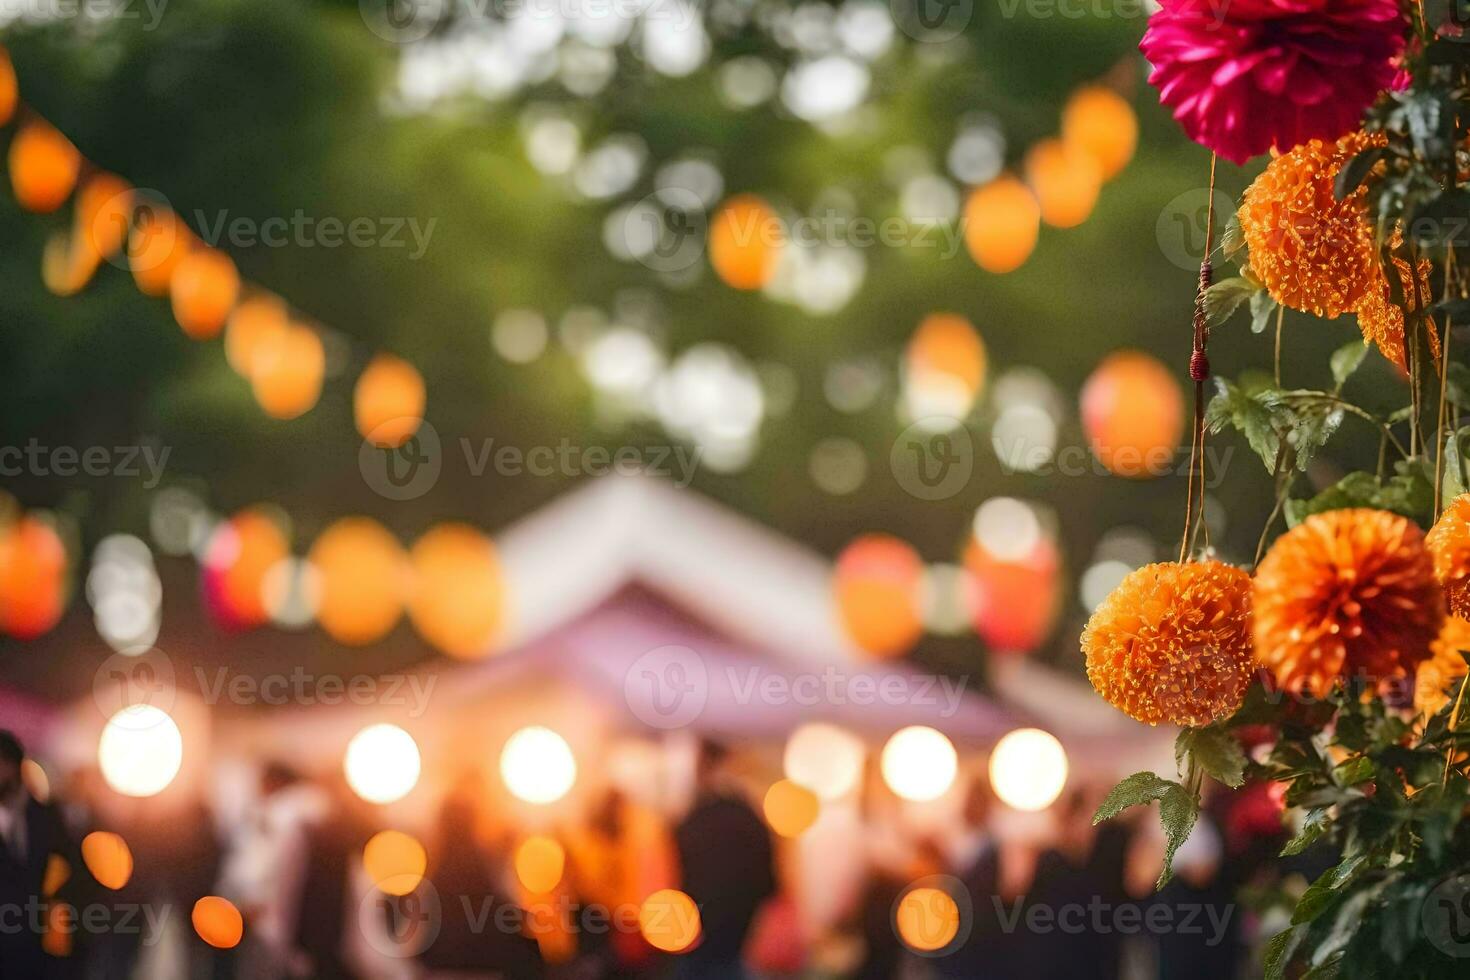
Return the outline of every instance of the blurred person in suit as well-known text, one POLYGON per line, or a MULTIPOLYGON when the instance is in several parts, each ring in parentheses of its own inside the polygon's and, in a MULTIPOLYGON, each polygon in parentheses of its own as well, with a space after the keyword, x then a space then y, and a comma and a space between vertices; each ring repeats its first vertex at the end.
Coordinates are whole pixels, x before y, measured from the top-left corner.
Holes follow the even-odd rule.
POLYGON ((77 868, 79 862, 56 809, 34 798, 22 777, 22 765, 26 758, 23 744, 9 730, 0 730, 0 980, 30 980, 63 975, 63 962, 48 951, 45 944, 48 901, 46 890, 48 867, 56 857, 77 868))

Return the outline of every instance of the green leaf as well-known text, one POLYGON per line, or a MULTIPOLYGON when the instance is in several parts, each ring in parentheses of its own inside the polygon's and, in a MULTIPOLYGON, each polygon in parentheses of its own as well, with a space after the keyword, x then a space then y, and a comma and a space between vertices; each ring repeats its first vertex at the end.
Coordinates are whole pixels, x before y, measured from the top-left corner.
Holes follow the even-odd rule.
POLYGON ((1185 757, 1191 757, 1202 770, 1222 784, 1232 788, 1240 788, 1244 783, 1244 772, 1247 762, 1245 754, 1237 740, 1227 732, 1213 727, 1199 729, 1185 728, 1181 730, 1175 744, 1176 762, 1182 764, 1185 757))
POLYGON ((1178 849, 1189 836, 1197 820, 1199 809, 1198 800, 1181 786, 1173 783, 1160 801, 1159 814, 1166 838, 1166 847, 1163 867, 1156 882, 1156 890, 1162 889, 1173 877, 1172 860, 1178 849))
POLYGON ((1440 506, 1445 507, 1467 491, 1461 478, 1462 456, 1460 442, 1462 433, 1451 432, 1446 437, 1444 452, 1443 477, 1440 506))
POLYGON ((1373 169, 1389 152, 1387 147, 1373 147, 1360 152, 1352 158, 1339 170, 1334 186, 1334 194, 1337 200, 1343 200, 1356 191, 1373 169))
POLYGON ((1324 836, 1331 827, 1329 807, 1318 807, 1309 810, 1300 831, 1285 845, 1280 853, 1282 857, 1299 855, 1324 836))
POLYGON ((1204 304, 1207 321, 1212 328, 1222 324, 1248 299, 1259 291, 1259 287, 1242 277, 1237 276, 1216 282, 1205 291, 1204 304))
POLYGON ((1223 378, 1216 378, 1218 392, 1207 407, 1206 422, 1214 434, 1230 427, 1242 433, 1250 446, 1262 460, 1269 472, 1275 470, 1280 441, 1277 424, 1285 420, 1280 402, 1280 392, 1268 387, 1254 390, 1245 383, 1235 384, 1223 378))
POLYGON ((1227 259, 1232 259, 1245 245, 1242 231, 1239 221, 1238 213, 1232 211, 1221 236, 1220 245, 1222 255, 1227 259))
POLYGON ((1267 328, 1271 315, 1277 310, 1277 302, 1263 289, 1251 295, 1250 300, 1250 310, 1252 318, 1251 333, 1260 334, 1267 328))
POLYGON ((1342 965, 1345 957, 1344 953, 1337 953, 1321 963, 1313 967, 1301 976, 1300 980, 1333 980, 1340 976, 1342 965))
POLYGON ((1358 341, 1351 341, 1334 351, 1330 359, 1331 373, 1339 390, 1363 362, 1369 349, 1366 344, 1358 341))
POLYGON ((1360 855, 1349 859, 1323 873, 1303 894, 1294 911, 1292 921, 1294 925, 1312 921, 1338 897, 1343 887, 1352 881, 1367 859, 1360 855))
POLYGON ((1286 508, 1288 524, 1294 527, 1308 516, 1336 509, 1362 507, 1389 510, 1415 520, 1426 520, 1432 508, 1433 496, 1432 476, 1426 472, 1422 461, 1401 460, 1396 466, 1397 474, 1381 482, 1372 474, 1361 472, 1350 473, 1337 483, 1308 500, 1292 500, 1286 508))
POLYGON ((1352 787, 1371 780, 1376 774, 1375 766, 1371 758, 1363 756, 1345 761, 1333 770, 1334 779, 1343 787, 1352 787))
POLYGON ((1308 931, 1305 927, 1294 925, 1275 936, 1267 943, 1263 963, 1263 980, 1284 980, 1286 969, 1308 931))
POLYGON ((1114 817, 1125 809, 1162 799, 1171 788, 1177 788, 1178 784, 1146 771, 1133 774, 1116 785, 1094 814, 1093 821, 1094 825, 1114 817))

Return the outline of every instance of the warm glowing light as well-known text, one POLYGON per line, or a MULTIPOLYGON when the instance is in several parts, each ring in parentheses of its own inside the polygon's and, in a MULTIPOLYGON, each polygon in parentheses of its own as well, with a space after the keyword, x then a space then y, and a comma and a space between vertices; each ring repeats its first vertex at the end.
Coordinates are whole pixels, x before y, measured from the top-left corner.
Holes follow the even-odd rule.
POLYGON ((1039 811, 1051 805, 1064 789, 1068 774, 1067 756, 1060 742, 1048 732, 1032 727, 1009 732, 996 744, 989 761, 990 782, 997 797, 1012 808, 1025 811, 1039 811))
POLYGON ((770 827, 778 835, 789 838, 799 837, 814 824, 820 813, 820 800, 814 792, 788 779, 783 779, 772 785, 766 794, 763 803, 763 811, 770 827))
POLYGON ((785 235, 784 227, 778 215, 758 196, 747 194, 734 197, 724 203, 709 225, 709 253, 711 263, 719 277, 727 284, 737 289, 754 290, 765 286, 774 275, 785 235))
POLYGON ((122 709, 113 715, 104 728, 98 745, 98 764, 104 780, 116 792, 133 797, 150 797, 162 791, 173 781, 182 764, 183 744, 179 728, 167 713, 153 705, 137 704, 122 709))
POLYGON ((414 583, 409 609, 414 628, 429 642, 447 654, 463 658, 487 655, 502 623, 503 584, 500 566, 492 542, 476 529, 467 525, 450 523, 434 527, 415 543, 410 556, 414 583))
POLYGON ((333 639, 348 645, 362 645, 376 641, 390 631, 401 616, 408 582, 407 558, 397 540, 377 522, 365 517, 343 518, 330 526, 318 537, 309 554, 309 562, 316 571, 319 585, 317 620, 333 639))
POLYGON ((887 742, 882 752, 881 769, 885 782, 894 793, 904 799, 921 802, 937 799, 945 794, 955 782, 958 770, 958 757, 952 742, 942 733, 927 726, 911 726, 896 732, 887 742))
POLYGON ((881 656, 898 656, 910 649, 922 634, 922 609, 920 589, 923 577, 923 564, 917 552, 905 542, 885 534, 868 534, 856 539, 843 550, 835 566, 834 587, 840 620, 852 640, 866 651, 881 656))
POLYGON ((517 799, 534 804, 551 804, 563 798, 572 788, 577 776, 577 765, 570 746, 560 735, 545 726, 531 726, 515 732, 505 744, 500 757, 500 771, 506 787, 517 799))
POLYGON ((402 728, 389 724, 375 724, 361 730, 350 740, 344 759, 344 772, 349 785, 365 801, 381 804, 390 803, 405 797, 417 784, 421 769, 420 752, 412 736, 402 728))
POLYGON ((699 939, 702 927, 699 909, 690 896, 676 889, 665 889, 653 893, 642 904, 639 914, 640 931, 646 941, 656 949, 670 953, 680 953, 691 949, 699 939))
POLYGON ((966 204, 964 218, 964 230, 967 249, 980 267, 994 273, 1006 273, 1020 267, 1034 250, 1039 234, 1040 211, 1038 203, 1030 190, 1013 176, 1003 176, 973 191, 966 204))
POLYGON ((42 257, 42 284, 54 295, 64 297, 76 295, 90 282, 101 263, 101 257, 64 232, 58 231, 49 236, 43 248, 42 257))
POLYGON ((217 620, 228 628, 241 629, 261 626, 270 620, 264 585, 267 575, 276 564, 289 556, 289 543, 277 515, 261 507, 251 507, 240 511, 216 527, 207 544, 201 565, 206 602, 217 620))
POLYGON ((996 653, 1018 653, 1036 649, 1049 637, 1061 608, 1060 556, 1053 540, 1039 531, 1032 537, 1026 524, 1009 527, 1007 534, 972 538, 965 550, 966 596, 976 633, 996 653), (1028 543, 1025 552, 1019 550, 1023 543, 1028 543))
POLYGON ((365 846, 363 856, 364 870, 377 889, 389 895, 402 896, 410 894, 420 885, 427 868, 427 856, 424 846, 414 837, 396 830, 384 830, 374 835, 365 846))
POLYGON ((1080 393, 1080 415, 1094 455, 1113 474, 1133 478, 1174 474, 1173 456, 1184 429, 1184 401, 1179 386, 1170 372, 1158 359, 1142 352, 1122 351, 1107 356, 1090 375, 1080 393))
POLYGON ((1132 106, 1114 90, 1100 85, 1081 87, 1070 97, 1062 113, 1061 134, 1063 142, 1087 152, 1098 163, 1104 180, 1111 178, 1121 171, 1133 156, 1138 139, 1138 122, 1132 106))
POLYGON ((416 432, 421 422, 426 402, 426 393, 423 378, 414 366, 402 359, 388 354, 380 354, 374 357, 359 377, 354 390, 354 418, 359 434, 376 445, 388 448, 400 446, 416 432))
MULTIPOLYGON (((987 358, 985 347, 977 331, 966 318, 953 313, 936 313, 925 317, 910 340, 906 352, 904 366, 904 383, 907 388, 953 390, 963 393, 962 404, 955 405, 951 414, 960 419, 968 413, 971 405, 984 386, 987 358)), ((935 398, 910 398, 921 403, 933 403, 935 398)))
POLYGON ((1091 213, 1099 195, 1102 179, 1102 173, 1097 161, 1084 149, 1048 138, 1035 144, 1026 156, 1026 177, 1038 200, 1042 219, 1052 226, 1066 228, 1081 224, 1091 213))
POLYGON ((76 221, 79 245, 98 257, 110 257, 120 248, 127 237, 132 220, 133 192, 131 185, 118 176, 107 173, 99 173, 87 179, 78 194, 76 205, 76 221))
POLYGON ((39 637, 54 627, 64 611, 66 598, 67 556, 65 547, 53 524, 33 515, 28 515, 9 526, 0 525, 0 630, 16 639, 27 640, 39 637))
POLYGON ((534 836, 523 842, 517 850, 515 857, 515 868, 518 879, 526 890, 533 895, 549 894, 560 882, 564 872, 566 856, 564 849, 556 840, 543 836, 534 836))
POLYGON ((288 313, 284 301, 270 293, 258 292, 244 298, 229 316, 225 333, 225 352, 227 360, 233 370, 242 377, 250 379, 255 359, 262 348, 277 340, 289 327, 288 313))
POLYGON ((33 118, 23 124, 11 140, 8 161, 13 190, 18 203, 25 209, 37 213, 49 213, 55 211, 67 200, 75 186, 80 170, 81 156, 77 149, 66 137, 44 120, 33 118))
POLYGON ((284 420, 297 418, 315 406, 320 395, 326 365, 325 352, 321 339, 314 330, 294 323, 277 334, 268 334, 260 339, 251 362, 251 378, 253 392, 259 405, 271 417, 284 420))
POLYGON ((197 340, 212 338, 219 333, 236 302, 240 286, 239 276, 234 263, 227 255, 215 249, 204 247, 195 250, 178 260, 171 273, 169 291, 175 319, 186 335, 197 340))
POLYGON ((839 800, 853 791, 861 777, 865 754, 864 746, 859 739, 842 729, 830 724, 814 722, 802 725, 791 735, 784 752, 784 770, 787 778, 813 792, 823 801, 839 800))
POLYGON ((18 83, 13 66, 7 51, 0 47, 0 126, 6 125, 13 116, 18 100, 18 83))
POLYGON ((942 889, 934 887, 915 887, 902 896, 895 911, 895 927, 902 941, 913 950, 923 953, 932 953, 943 949, 956 939, 960 926, 960 911, 955 899, 942 889))
POLYGON ((173 274, 182 259, 192 251, 194 244, 192 234, 187 227, 171 210, 155 206, 142 210, 133 226, 128 242, 128 260, 136 283, 140 291, 149 296, 164 296, 169 290, 173 274))
POLYGON ((86 835, 81 844, 81 854, 86 867, 94 879, 105 888, 116 891, 124 887, 130 879, 133 871, 133 855, 123 838, 114 833, 97 831, 86 835))
POLYGON ((239 944, 243 935, 243 919, 237 908, 227 899, 216 896, 207 896, 196 901, 191 914, 191 920, 196 932, 203 941, 217 949, 230 949, 239 944))

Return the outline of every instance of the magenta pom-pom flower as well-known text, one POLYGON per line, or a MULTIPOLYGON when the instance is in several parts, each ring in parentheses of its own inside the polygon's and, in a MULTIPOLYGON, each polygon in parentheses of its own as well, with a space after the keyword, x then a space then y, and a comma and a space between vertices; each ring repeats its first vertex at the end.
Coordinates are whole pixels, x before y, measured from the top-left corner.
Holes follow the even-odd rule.
POLYGON ((1190 138, 1238 164, 1275 146, 1284 152, 1314 137, 1330 142, 1359 126, 1362 113, 1395 78, 1394 60, 1404 48, 1406 23, 1396 0, 1162 0, 1163 6, 1151 18, 1140 48, 1154 68, 1149 79, 1190 138))

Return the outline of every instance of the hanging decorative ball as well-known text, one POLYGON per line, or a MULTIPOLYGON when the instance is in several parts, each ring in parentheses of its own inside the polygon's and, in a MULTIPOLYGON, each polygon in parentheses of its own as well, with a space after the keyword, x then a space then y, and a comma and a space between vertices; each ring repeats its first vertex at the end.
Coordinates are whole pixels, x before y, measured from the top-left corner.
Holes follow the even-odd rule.
POLYGON ((247 379, 252 378, 255 359, 262 348, 277 340, 289 328, 289 317, 286 305, 278 296, 263 292, 254 292, 242 300, 230 314, 225 330, 225 352, 227 361, 236 373, 247 379))
POLYGON ((210 339, 219 333, 236 302, 240 286, 239 276, 234 263, 228 256, 216 249, 206 247, 197 249, 178 260, 170 279, 169 291, 175 318, 186 335, 196 340, 210 339))
POLYGON ((128 260, 137 286, 145 295, 162 296, 168 294, 174 271, 185 256, 194 250, 194 237, 182 221, 170 209, 154 206, 141 208, 128 240, 128 260))
POLYGON ((316 618, 325 632, 338 642, 353 646, 360 646, 377 641, 391 630, 401 617, 408 585, 408 567, 407 558, 397 540, 377 522, 362 516, 340 519, 326 529, 313 544, 308 560, 317 573, 320 589, 316 618))
POLYGON ((1453 615, 1470 619, 1470 494, 1462 494, 1449 504, 1426 536, 1426 543, 1433 560, 1435 574, 1444 591, 1448 609, 1453 615))
POLYGON ((1069 98, 1063 110, 1061 122, 1061 138, 1064 144, 1084 151, 1094 159, 1100 168, 1102 179, 1107 180, 1117 175, 1131 159, 1136 149, 1138 134, 1137 117, 1131 105, 1119 93, 1104 85, 1089 85, 1077 89, 1069 98))
POLYGON ((910 545, 891 535, 874 533, 861 536, 849 544, 837 558, 834 575, 834 588, 839 618, 848 635, 859 647, 876 656, 891 657, 906 653, 922 635, 922 605, 920 591, 924 570, 922 560, 910 545))
POLYGON ((443 652, 459 658, 481 657, 490 653, 504 618, 504 582, 494 544, 476 529, 464 524, 449 523, 434 527, 415 543, 410 556, 413 573, 410 617, 419 635, 443 652))
POLYGON ((1140 351, 1120 351, 1107 356, 1089 376, 1080 393, 1081 419, 1094 457, 1115 475, 1139 479, 1173 472, 1173 457, 1185 427, 1185 406, 1180 388, 1168 369, 1157 359, 1140 351))
POLYGON ((8 124, 15 112, 19 99, 18 82, 11 59, 4 48, 0 46, 0 126, 8 124))
POLYGON ((9 150, 9 166, 14 194, 21 208, 37 213, 50 213, 60 208, 73 191, 79 174, 82 158, 75 146, 61 133, 44 120, 36 118, 24 123, 12 139, 9 150))
POLYGON ((421 423, 426 401, 426 393, 423 378, 414 366, 405 360, 389 354, 377 354, 359 377, 354 390, 354 417, 358 433, 375 445, 386 448, 396 448, 412 437, 421 423))
POLYGON ((1041 213, 1036 199, 1028 188, 1014 177, 1006 175, 974 190, 966 203, 963 219, 966 245, 974 261, 982 268, 993 273, 1006 273, 1017 269, 1029 258, 1037 243, 1041 213))
POLYGON ((325 371, 325 351, 320 338, 314 330, 297 324, 288 324, 285 330, 258 337, 250 367, 252 389, 258 403, 267 414, 276 419, 287 420, 299 417, 314 407, 319 399, 325 371))
POLYGON ((743 290, 756 290, 766 285, 774 275, 785 238, 784 226, 775 211, 761 198, 752 194, 742 194, 727 200, 711 220, 708 233, 709 258, 717 275, 729 286, 743 290))
POLYGON ((129 183, 116 175, 107 173, 98 173, 87 179, 78 193, 76 205, 76 219, 79 242, 97 256, 107 258, 115 254, 127 239, 133 216, 133 189, 129 183))
POLYGON ((61 538, 52 524, 34 515, 26 515, 10 526, 0 525, 0 630, 18 640, 34 639, 50 631, 62 617, 67 599, 67 553, 61 538))
POLYGON ((1096 609, 1083 632, 1081 641, 1089 680, 1104 699, 1134 719, 1153 725, 1164 722, 1197 728, 1228 717, 1240 707, 1256 667, 1251 651, 1251 578, 1244 570, 1214 560, 1149 564, 1130 573, 1096 609))
POLYGON ((264 625, 270 618, 265 586, 267 575, 276 564, 289 556, 289 541, 278 517, 263 507, 251 507, 238 512, 215 528, 207 544, 201 564, 202 586, 207 603, 216 620, 226 628, 245 629, 264 625))
POLYGON ((1042 220, 1055 227, 1066 228, 1078 226, 1090 215, 1097 201, 1102 181, 1102 172, 1097 160, 1083 148, 1055 139, 1046 139, 1038 142, 1028 151, 1025 163, 1026 178, 1038 201, 1042 220))
POLYGON ((1444 599, 1423 534, 1409 519, 1386 511, 1351 507, 1313 515, 1276 540, 1257 569, 1254 584, 1255 646, 1257 659, 1270 670, 1282 690, 1322 697, 1341 679, 1378 683, 1410 676, 1428 653, 1444 622, 1444 599))

